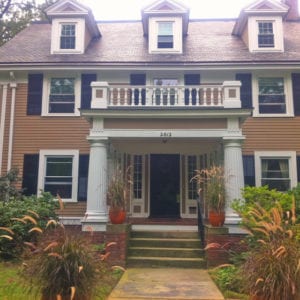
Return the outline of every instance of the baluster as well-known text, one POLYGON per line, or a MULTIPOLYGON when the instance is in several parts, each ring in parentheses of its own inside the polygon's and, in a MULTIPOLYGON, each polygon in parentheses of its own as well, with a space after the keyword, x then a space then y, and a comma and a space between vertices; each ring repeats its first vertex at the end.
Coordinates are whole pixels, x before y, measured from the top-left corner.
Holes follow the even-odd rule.
POLYGON ((112 88, 107 89, 109 90, 109 96, 110 94, 108 101, 108 105, 111 106, 113 105, 113 97, 112 88))
POLYGON ((128 89, 126 87, 122 90, 124 90, 124 105, 126 105, 127 107, 128 103, 128 89))
POLYGON ((135 106, 135 88, 131 88, 131 106, 135 106))
POLYGON ((195 94, 196 98, 196 106, 200 106, 200 88, 195 88, 196 96, 195 94))
POLYGON ((138 91, 138 106, 141 106, 142 104, 142 88, 139 88, 138 91))
POLYGON ((220 86, 218 89, 218 105, 221 106, 222 104, 222 90, 220 86))
POLYGON ((192 88, 188 88, 188 105, 191 106, 192 106, 192 88))
POLYGON ((203 88, 203 105, 206 106, 207 106, 207 88, 203 88))
POLYGON ((163 88, 160 88, 160 106, 163 106, 163 88))
POLYGON ((170 106, 171 91, 171 89, 169 88, 167 88, 167 101, 166 105, 169 106, 170 106))

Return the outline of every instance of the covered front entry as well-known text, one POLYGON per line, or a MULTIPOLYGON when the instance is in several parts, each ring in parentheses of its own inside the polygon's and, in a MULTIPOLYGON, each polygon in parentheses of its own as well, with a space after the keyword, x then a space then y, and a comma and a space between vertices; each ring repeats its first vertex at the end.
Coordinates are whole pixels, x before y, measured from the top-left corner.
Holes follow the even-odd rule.
POLYGON ((176 154, 151 154, 150 159, 150 217, 157 218, 176 218, 180 216, 180 155, 176 154))

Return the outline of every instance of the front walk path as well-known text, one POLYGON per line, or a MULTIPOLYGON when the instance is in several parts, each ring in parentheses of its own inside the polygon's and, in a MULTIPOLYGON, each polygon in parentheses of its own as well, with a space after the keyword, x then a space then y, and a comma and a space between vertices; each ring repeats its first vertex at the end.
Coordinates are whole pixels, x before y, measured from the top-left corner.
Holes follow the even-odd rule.
POLYGON ((195 269, 163 268, 130 268, 126 270, 121 279, 107 300, 136 300, 157 299, 164 300, 168 299, 193 300, 224 300, 224 298, 208 274, 207 270, 195 269))

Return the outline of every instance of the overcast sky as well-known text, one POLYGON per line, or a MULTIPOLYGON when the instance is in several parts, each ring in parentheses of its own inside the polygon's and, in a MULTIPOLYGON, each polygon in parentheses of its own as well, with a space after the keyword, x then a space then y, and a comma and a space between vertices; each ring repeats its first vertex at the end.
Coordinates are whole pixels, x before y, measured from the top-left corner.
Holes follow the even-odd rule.
MULTIPOLYGON (((93 11, 96 21, 107 20, 141 20, 141 9, 156 1, 154 0, 77 0, 80 2, 90 7, 93 11)), ((194 19, 197 18, 234 18, 238 17, 240 11, 244 7, 251 3, 255 2, 255 0, 180 0, 181 3, 190 8, 190 18, 194 19)))

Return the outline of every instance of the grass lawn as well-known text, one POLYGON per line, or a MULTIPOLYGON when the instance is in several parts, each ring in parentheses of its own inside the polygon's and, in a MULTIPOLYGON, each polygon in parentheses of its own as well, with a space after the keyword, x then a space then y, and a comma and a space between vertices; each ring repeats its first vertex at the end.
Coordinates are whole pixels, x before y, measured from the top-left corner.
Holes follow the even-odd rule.
MULTIPOLYGON (((36 298, 32 295, 26 294, 25 292, 26 288, 22 282, 19 272, 22 267, 20 263, 0 262, 0 300, 40 300, 40 297, 36 298)), ((117 271, 112 271, 108 269, 104 274, 103 278, 99 279, 99 286, 97 286, 93 300, 104 300, 109 294, 120 278, 123 272, 117 271)))

